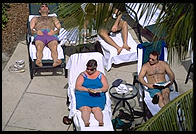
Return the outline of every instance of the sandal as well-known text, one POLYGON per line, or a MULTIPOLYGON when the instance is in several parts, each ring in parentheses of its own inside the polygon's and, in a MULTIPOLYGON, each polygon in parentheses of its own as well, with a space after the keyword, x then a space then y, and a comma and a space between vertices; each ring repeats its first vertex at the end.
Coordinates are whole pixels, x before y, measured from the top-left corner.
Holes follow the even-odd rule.
POLYGON ((103 122, 99 122, 99 126, 103 126, 105 124, 103 122))
POLYGON ((62 60, 58 59, 55 61, 54 60, 53 67, 55 67, 59 66, 62 62, 62 60))
POLYGON ((90 123, 84 123, 85 125, 85 127, 89 127, 90 123))
POLYGON ((23 60, 17 60, 16 63, 17 65, 21 65, 25 64, 25 61, 23 60))
POLYGON ((69 119, 68 116, 64 116, 63 119, 63 123, 67 125, 71 125, 72 123, 72 119, 69 119))
POLYGON ((37 59, 36 61, 36 65, 40 67, 44 66, 43 65, 40 59, 37 59))

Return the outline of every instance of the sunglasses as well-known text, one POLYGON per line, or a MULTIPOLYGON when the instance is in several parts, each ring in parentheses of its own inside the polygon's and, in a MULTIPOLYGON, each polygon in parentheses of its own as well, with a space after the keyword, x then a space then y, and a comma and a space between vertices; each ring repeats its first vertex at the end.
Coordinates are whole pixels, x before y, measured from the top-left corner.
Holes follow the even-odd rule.
POLYGON ((49 7, 46 5, 42 5, 41 8, 45 7, 49 7))
POLYGON ((96 69, 94 68, 90 69, 86 68, 86 70, 94 71, 96 69))

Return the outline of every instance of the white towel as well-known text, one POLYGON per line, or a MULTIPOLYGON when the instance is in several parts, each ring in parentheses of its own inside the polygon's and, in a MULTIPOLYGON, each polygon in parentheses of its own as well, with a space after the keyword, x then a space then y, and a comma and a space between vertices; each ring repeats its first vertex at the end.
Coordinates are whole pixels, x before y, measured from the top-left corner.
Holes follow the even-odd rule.
POLYGON ((80 111, 76 109, 75 87, 76 80, 78 76, 81 72, 85 71, 86 67, 86 63, 91 59, 95 59, 96 60, 98 64, 97 69, 98 70, 104 74, 103 57, 101 53, 97 52, 90 52, 88 53, 78 53, 71 55, 69 59, 68 58, 68 62, 66 65, 66 69, 68 69, 68 86, 69 84, 68 91, 68 95, 70 103, 69 107, 70 111, 69 112, 69 118, 72 118, 73 116, 73 119, 75 126, 78 131, 113 131, 113 128, 111 120, 112 116, 111 107, 111 102, 108 91, 107 93, 106 91, 106 104, 103 111, 102 110, 103 114, 104 125, 103 127, 99 127, 98 125, 98 121, 95 119, 93 114, 91 112, 90 119, 90 126, 85 128, 84 123, 81 117, 81 113, 80 111))
POLYGON ((121 84, 117 87, 115 87, 116 90, 118 94, 121 94, 129 92, 128 91, 128 89, 126 85, 125 84, 121 84))
MULTIPOLYGON (((117 53, 117 49, 112 46, 104 41, 99 35, 98 38, 98 39, 101 45, 102 50, 104 54, 104 66, 108 72, 111 68, 113 63, 116 64, 124 63, 126 62, 137 61, 137 44, 133 38, 132 37, 130 33, 128 31, 128 40, 127 42, 130 47, 131 47, 130 51, 128 51, 125 49, 124 48, 118 56, 117 53)), ((124 45, 123 44, 122 36, 121 32, 116 34, 115 34, 112 36, 110 36, 120 47, 124 45)))

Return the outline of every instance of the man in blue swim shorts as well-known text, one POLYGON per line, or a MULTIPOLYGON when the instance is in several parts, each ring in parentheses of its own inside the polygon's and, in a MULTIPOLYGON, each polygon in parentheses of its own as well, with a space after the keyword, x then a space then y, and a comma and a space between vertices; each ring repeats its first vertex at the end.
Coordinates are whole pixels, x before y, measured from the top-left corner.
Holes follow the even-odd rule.
POLYGON ((169 66, 165 61, 159 61, 159 53, 156 51, 152 51, 149 56, 149 61, 144 64, 143 65, 140 72, 138 77, 140 82, 145 86, 149 87, 148 88, 148 90, 147 90, 152 98, 156 95, 158 95, 159 101, 158 99, 158 104, 161 108, 162 107, 168 103, 169 103, 170 99, 169 100, 170 89, 167 87, 172 84, 175 78, 175 76, 173 72, 169 66), (153 85, 156 83, 165 83, 166 81, 165 77, 166 73, 168 75, 170 80, 170 84, 164 88, 163 89, 159 89, 153 85), (144 79, 144 77, 146 77, 148 82, 148 84, 144 79))
POLYGON ((40 17, 33 17, 30 23, 30 26, 31 32, 34 36, 34 40, 37 51, 36 56, 37 56, 36 65, 40 67, 44 66, 42 64, 43 50, 45 46, 49 48, 51 51, 51 57, 53 58, 54 64, 53 62, 53 67, 55 67, 61 64, 63 62, 59 59, 58 58, 58 54, 57 50, 58 40, 57 34, 59 33, 61 26, 61 25, 57 17, 52 16, 48 16, 49 12, 49 9, 47 4, 43 3, 40 7, 39 12, 41 15, 40 17))

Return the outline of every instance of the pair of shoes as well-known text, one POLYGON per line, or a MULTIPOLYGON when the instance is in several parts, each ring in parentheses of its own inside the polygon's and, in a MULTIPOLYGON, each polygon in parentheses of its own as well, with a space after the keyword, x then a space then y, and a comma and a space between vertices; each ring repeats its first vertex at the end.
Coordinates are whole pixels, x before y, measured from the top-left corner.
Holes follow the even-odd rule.
POLYGON ((19 72, 20 73, 25 72, 24 68, 24 64, 23 66, 13 65, 9 67, 8 71, 11 72, 19 72))
POLYGON ((62 60, 58 59, 55 61, 54 60, 53 67, 55 67, 59 66, 62 62, 62 60))
POLYGON ((25 61, 23 60, 17 60, 16 63, 17 65, 21 65, 25 64, 25 61))
POLYGON ((13 72, 19 72, 20 73, 25 72, 24 67, 25 67, 25 63, 24 65, 25 61, 23 60, 19 60, 15 62, 17 63, 12 65, 8 68, 8 71, 13 72))
POLYGON ((63 119, 63 123, 67 125, 71 125, 72 123, 72 119, 69 119, 68 116, 64 116, 63 119))

